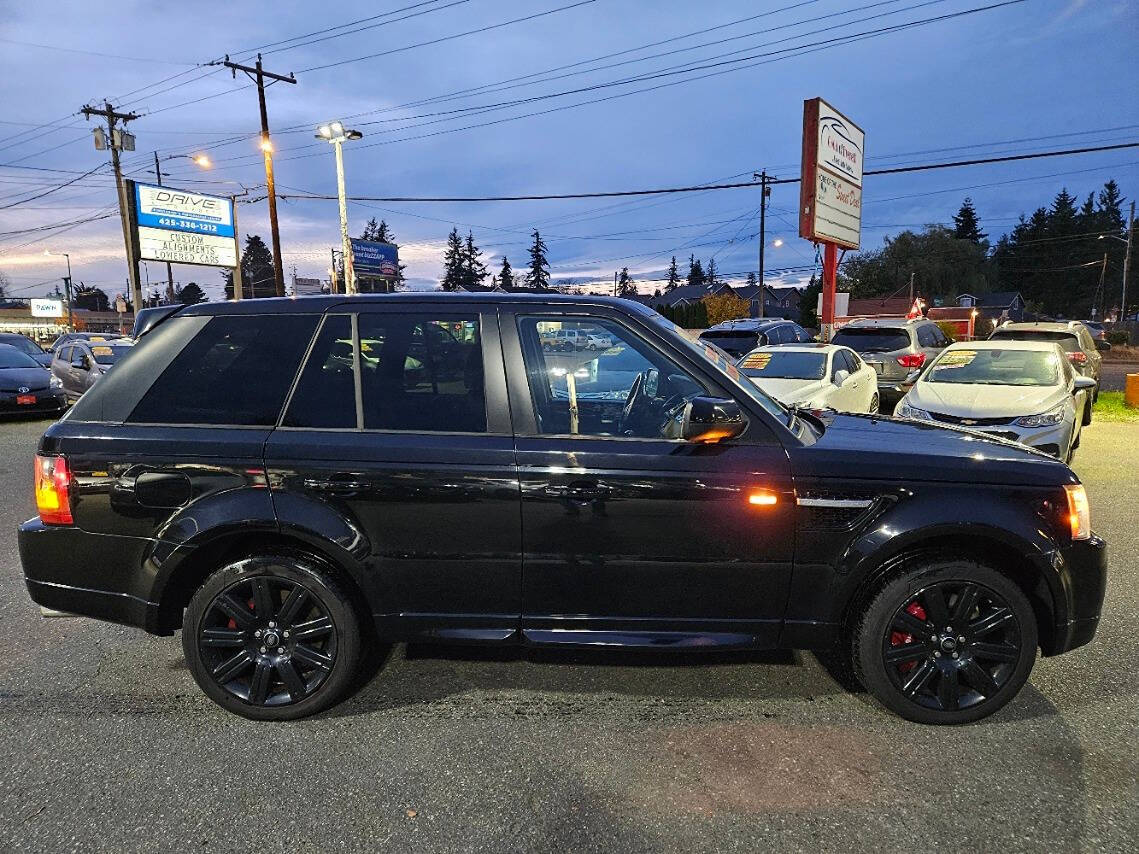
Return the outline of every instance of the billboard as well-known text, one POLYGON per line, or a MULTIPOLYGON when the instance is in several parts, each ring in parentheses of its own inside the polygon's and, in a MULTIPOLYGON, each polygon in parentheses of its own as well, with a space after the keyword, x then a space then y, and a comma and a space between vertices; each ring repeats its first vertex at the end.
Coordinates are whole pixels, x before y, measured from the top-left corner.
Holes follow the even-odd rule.
POLYGON ((30 300, 30 312, 32 317, 44 317, 57 318, 63 316, 63 304, 61 300, 34 298, 30 300))
POLYGON ((134 183, 133 190, 132 221, 136 230, 139 259, 235 268, 238 258, 233 216, 233 203, 230 198, 206 195, 174 188, 134 183))
POLYGON ((312 278, 298 277, 294 276, 293 281, 293 291, 296 296, 315 295, 319 295, 326 292, 324 282, 318 278, 312 278))
POLYGON ((373 277, 388 277, 393 278, 398 275, 398 247, 393 244, 368 241, 352 238, 351 244, 353 268, 356 276, 364 278, 373 277))
POLYGON ((804 112, 799 235, 815 242, 829 242, 848 249, 858 249, 860 244, 861 211, 865 133, 860 128, 820 98, 804 101, 804 112))

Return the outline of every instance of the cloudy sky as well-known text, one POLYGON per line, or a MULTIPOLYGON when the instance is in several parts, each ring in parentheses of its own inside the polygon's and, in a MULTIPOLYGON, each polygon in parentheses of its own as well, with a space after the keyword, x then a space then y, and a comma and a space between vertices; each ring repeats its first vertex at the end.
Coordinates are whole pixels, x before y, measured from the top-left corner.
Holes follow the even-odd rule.
MULTIPOLYGON (((42 295, 63 275, 63 259, 43 252, 69 252, 76 280, 121 293, 127 276, 113 184, 105 163, 78 108, 105 99, 142 116, 131 124, 138 150, 123 155, 127 176, 150 181, 157 149, 170 185, 229 193, 248 187, 257 202, 239 206, 240 231, 268 236, 256 93, 247 79, 206 63, 226 55, 248 61, 261 49, 267 70, 296 73, 297 85, 276 84, 267 91, 280 195, 336 193, 332 149, 312 137, 316 124, 341 116, 365 137, 344 147, 349 194, 365 196, 486 196, 623 190, 748 180, 757 169, 785 178, 798 175, 803 99, 821 95, 866 129, 867 169, 1139 140, 1139 100, 1134 93, 1133 54, 1139 14, 1132 0, 1030 0, 949 18, 1002 0, 763 0, 391 0, 336 3, 0 2, 0 268, 15 296, 42 295), (215 161, 205 172, 184 156, 201 153, 215 161)), ((440 275, 443 241, 453 226, 472 231, 494 270, 504 255, 523 268, 530 230, 539 228, 549 246, 554 278, 599 283, 626 265, 647 291, 659 284, 671 256, 715 258, 719 271, 734 276, 756 268, 758 190, 749 188, 629 199, 479 203, 351 202, 350 229, 357 235, 371 216, 388 219, 415 287, 433 287, 440 275)), ((1065 186, 1081 197, 1114 176, 1129 199, 1139 195, 1139 155, 1133 150, 865 179, 863 247, 874 247, 901 229, 950 220, 965 195, 974 197, 985 230, 996 236, 1065 186)), ((327 276, 329 248, 339 242, 335 201, 285 199, 279 207, 286 276, 327 276)), ((768 221, 767 280, 800 281, 815 263, 814 247, 796 236, 797 184, 774 187, 768 221)), ((217 299, 222 281, 217 269, 175 265, 176 281, 199 281, 217 299)), ((164 279, 164 265, 152 263, 142 276, 164 279)))

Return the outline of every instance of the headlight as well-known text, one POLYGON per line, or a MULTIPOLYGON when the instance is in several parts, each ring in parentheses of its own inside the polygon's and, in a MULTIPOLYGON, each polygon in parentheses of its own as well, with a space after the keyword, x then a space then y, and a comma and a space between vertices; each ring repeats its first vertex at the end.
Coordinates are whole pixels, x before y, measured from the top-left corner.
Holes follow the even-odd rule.
POLYGON ((1020 426, 1027 427, 1039 427, 1056 425, 1063 421, 1066 407, 1066 403, 1062 402, 1052 409, 1042 414, 1027 416, 1017 419, 1015 423, 1020 426))
POLYGON ((895 415, 899 417, 917 420, 932 420, 930 414, 926 411, 912 406, 907 403, 902 402, 897 409, 895 415))
POLYGON ((50 388, 54 388, 58 389, 63 387, 62 381, 57 377, 53 375, 50 377, 49 384, 50 388))

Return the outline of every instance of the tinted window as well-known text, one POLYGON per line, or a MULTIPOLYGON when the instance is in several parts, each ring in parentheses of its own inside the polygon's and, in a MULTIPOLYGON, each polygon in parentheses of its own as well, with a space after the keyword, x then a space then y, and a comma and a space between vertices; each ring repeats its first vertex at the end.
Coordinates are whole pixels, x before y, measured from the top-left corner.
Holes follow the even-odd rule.
POLYGON ((315 315, 214 316, 188 343, 151 386, 129 417, 127 422, 267 426, 275 424, 286 395, 318 321, 315 315))
POLYGON ((744 357, 739 363, 739 367, 746 376, 758 378, 783 378, 820 380, 824 377, 826 369, 826 354, 819 352, 798 352, 793 350, 777 351, 757 350, 744 357))
POLYGON ((831 343, 848 347, 858 353, 887 352, 904 349, 910 347, 910 338, 908 332, 903 329, 878 327, 856 327, 854 328, 845 328, 836 333, 831 343))
POLYGON ((793 328, 795 328, 797 336, 798 341, 803 342, 807 342, 811 340, 811 336, 805 329, 797 325, 793 328))
POLYGON ((856 372, 862 368, 862 361, 853 351, 845 350, 841 352, 845 358, 851 372, 856 372))
MULTIPOLYGON (((730 330, 710 330, 701 334, 699 338, 712 342, 734 357, 738 358, 753 349, 757 346, 757 334, 753 332, 730 330)), ((763 344, 768 343, 760 335, 758 343, 763 344)))
POLYGON ((72 348, 70 345, 65 345, 58 350, 56 354, 59 359, 64 362, 70 362, 71 358, 72 348))
POLYGON ((932 348, 938 346, 937 336, 934 334, 935 327, 929 326, 921 326, 917 328, 917 335, 919 343, 922 347, 932 348))
POLYGON ((482 355, 477 315, 439 317, 407 314, 361 314, 358 321, 364 427, 370 429, 458 432, 487 432, 482 355))
POLYGON ((1000 340, 1045 341, 1052 341, 1058 343, 1066 352, 1074 352, 1081 349, 1075 333, 1047 330, 1017 329, 999 329, 992 334, 991 339, 1000 340))
POLYGON ((101 344, 96 343, 91 346, 91 351, 94 357, 95 361, 101 365, 113 365, 130 351, 130 346, 119 345, 101 344))
POLYGON ((354 351, 350 316, 345 315, 326 317, 304 367, 283 422, 285 426, 317 428, 353 428, 357 426, 354 369, 354 351))
POLYGON ((671 360, 628 330, 616 324, 597 320, 579 321, 554 318, 523 317, 519 322, 528 377, 540 433, 561 435, 630 436, 653 438, 680 438, 680 417, 688 400, 705 392, 704 387, 671 360), (564 353, 544 352, 539 343, 542 332, 556 327, 603 329, 612 345, 605 350, 564 353))

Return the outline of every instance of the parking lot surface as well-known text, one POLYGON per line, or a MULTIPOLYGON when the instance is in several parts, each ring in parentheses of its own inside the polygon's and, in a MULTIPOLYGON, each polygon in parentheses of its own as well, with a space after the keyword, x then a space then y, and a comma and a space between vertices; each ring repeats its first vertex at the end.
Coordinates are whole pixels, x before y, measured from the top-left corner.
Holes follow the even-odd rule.
POLYGON ((918 726, 889 715, 864 695, 843 690, 810 653, 775 653, 706 657, 655 654, 501 654, 458 648, 396 647, 382 671, 351 700, 319 718, 288 724, 253 723, 227 714, 201 695, 185 667, 179 638, 153 638, 136 630, 74 618, 44 620, 25 593, 16 552, 15 525, 33 514, 31 471, 36 439, 49 422, 0 423, 0 850, 292 850, 309 847, 433 851, 684 851, 829 850, 1133 851, 1139 838, 1139 565, 1136 514, 1139 425, 1092 423, 1073 464, 1089 490, 1095 529, 1111 542, 1109 591, 1099 634, 1092 644, 1065 656, 1038 661, 1028 686, 1005 709, 979 724, 953 729, 918 726))
POLYGON ((1106 391, 1124 391, 1126 376, 1133 373, 1139 373, 1139 363, 1131 362, 1114 362, 1105 360, 1101 367, 1101 388, 1106 391))

